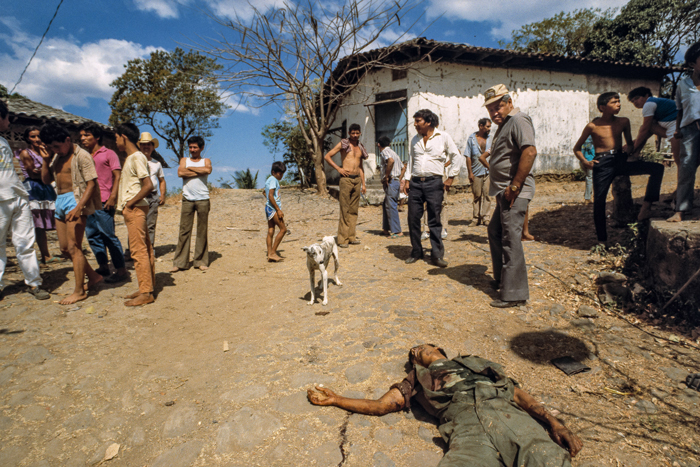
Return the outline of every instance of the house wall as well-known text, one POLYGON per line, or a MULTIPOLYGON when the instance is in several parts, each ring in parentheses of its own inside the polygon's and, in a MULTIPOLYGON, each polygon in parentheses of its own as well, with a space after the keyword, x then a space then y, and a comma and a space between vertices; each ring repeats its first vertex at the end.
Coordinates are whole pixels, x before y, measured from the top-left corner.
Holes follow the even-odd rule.
MULTIPOLYGON (((641 110, 635 109, 624 95, 637 86, 648 86, 655 94, 659 88, 659 82, 640 79, 629 79, 548 71, 483 67, 450 63, 423 63, 408 72, 407 78, 393 81, 391 70, 378 70, 368 73, 358 87, 346 100, 336 119, 337 126, 345 119, 348 124, 359 123, 363 129, 362 140, 371 156, 365 166, 366 177, 371 177, 375 173, 374 109, 365 105, 375 101, 374 94, 407 89, 409 120, 418 109, 428 108, 440 117, 440 127, 448 132, 462 151, 466 147, 467 137, 477 129, 477 120, 489 116, 483 105, 483 92, 490 86, 502 83, 510 90, 516 106, 531 116, 535 127, 538 155, 535 164, 535 173, 558 173, 569 172, 579 167, 572 150, 585 125, 599 113, 596 107, 596 99, 603 92, 614 90, 622 94, 622 108, 620 115, 630 118, 633 138, 642 122, 641 110)), ((326 167, 330 185, 337 180, 337 173, 326 167)), ((416 135, 413 127, 409 124, 409 139, 416 135)), ((338 137, 333 137, 333 144, 337 143, 338 137)))

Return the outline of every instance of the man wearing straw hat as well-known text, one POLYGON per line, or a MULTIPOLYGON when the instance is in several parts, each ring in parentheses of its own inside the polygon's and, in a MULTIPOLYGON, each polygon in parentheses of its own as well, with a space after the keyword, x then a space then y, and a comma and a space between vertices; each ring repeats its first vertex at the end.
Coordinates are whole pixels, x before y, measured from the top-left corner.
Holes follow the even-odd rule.
POLYGON ((149 205, 147 217, 147 223, 151 245, 155 250, 155 234, 158 215, 158 207, 165 203, 166 194, 167 188, 162 165, 159 161, 152 157, 155 150, 159 145, 158 139, 152 137, 149 132, 142 132, 138 144, 140 151, 147 157, 150 176, 154 190, 145 198, 149 205), (157 191, 160 186, 160 197, 157 191))
POLYGON ((505 308, 523 305, 529 297, 527 271, 521 238, 523 226, 529 203, 535 192, 535 181, 532 173, 532 169, 536 155, 534 127, 529 116, 515 107, 507 89, 502 83, 485 90, 485 105, 493 124, 498 125, 491 147, 490 176, 489 196, 495 197, 496 205, 488 230, 489 243, 492 259, 495 288, 500 290, 500 298, 490 303, 492 307, 505 308))

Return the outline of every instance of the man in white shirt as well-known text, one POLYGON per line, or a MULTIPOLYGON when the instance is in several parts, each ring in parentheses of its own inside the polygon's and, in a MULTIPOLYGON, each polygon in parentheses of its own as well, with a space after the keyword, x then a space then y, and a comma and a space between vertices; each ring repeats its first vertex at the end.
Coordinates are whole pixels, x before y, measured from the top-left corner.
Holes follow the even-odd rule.
MULTIPOLYGON (((30 287, 29 292, 41 301, 50 298, 49 293, 40 288, 42 281, 39 272, 39 265, 34 248, 35 236, 34 225, 28 199, 28 194, 14 169, 12 152, 8 142, 0 136, 0 294, 4 286, 2 279, 5 270, 6 260, 6 239, 9 231, 12 236, 12 242, 15 247, 17 261, 25 277, 25 283, 30 287)), ((9 127, 9 111, 4 101, 0 100, 0 131, 6 131, 9 127)))
POLYGON ((434 265, 445 268, 448 263, 444 259, 444 248, 441 236, 442 232, 441 213, 444 193, 449 190, 461 167, 457 160, 461 155, 450 135, 438 129, 439 117, 426 108, 414 113, 414 127, 418 134, 412 138, 409 153, 409 159, 404 177, 405 181, 404 193, 408 193, 408 223, 412 249, 411 256, 406 260, 406 264, 412 264, 423 257, 421 242, 421 220, 426 203, 431 246, 431 258, 434 265), (442 181, 447 166, 446 181, 442 181))

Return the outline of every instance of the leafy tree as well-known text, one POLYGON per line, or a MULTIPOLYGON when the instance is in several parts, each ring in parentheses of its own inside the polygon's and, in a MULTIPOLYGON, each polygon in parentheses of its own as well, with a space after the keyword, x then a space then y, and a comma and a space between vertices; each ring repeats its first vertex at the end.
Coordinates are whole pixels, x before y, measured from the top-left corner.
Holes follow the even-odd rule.
POLYGON ((527 24, 511 33, 511 42, 499 41, 500 46, 508 49, 533 53, 545 53, 579 57, 584 51, 584 42, 588 37, 596 24, 602 20, 614 17, 615 9, 600 10, 600 8, 577 9, 570 13, 562 12, 557 14, 550 18, 546 18, 540 21, 527 24))
POLYGON ((584 44, 584 55, 590 58, 628 62, 638 64, 649 64, 665 66, 671 66, 679 63, 679 53, 683 47, 696 42, 700 37, 700 3, 696 0, 631 0, 614 19, 604 18, 597 22, 584 44))
POLYGON ((137 58, 128 62, 124 74, 110 84, 116 89, 109 104, 113 111, 108 122, 114 126, 126 121, 149 125, 176 155, 178 160, 184 157, 189 136, 198 135, 206 138, 212 135, 212 129, 218 128, 218 118, 222 116, 228 106, 222 102, 215 74, 223 68, 211 58, 194 51, 187 52, 177 47, 173 52, 159 51, 153 52, 148 59, 137 58))
POLYGON ((323 156, 324 142, 344 101, 362 82, 359 78, 368 70, 379 67, 401 68, 397 65, 388 65, 386 58, 395 50, 391 47, 376 49, 378 41, 389 35, 395 38, 394 44, 402 39, 411 26, 401 25, 402 20, 411 9, 411 0, 350 0, 346 2, 324 2, 320 0, 306 0, 298 3, 286 0, 281 6, 273 8, 266 13, 254 7, 252 18, 220 19, 220 24, 226 28, 221 39, 206 46, 207 52, 228 65, 220 77, 233 90, 248 98, 250 105, 261 106, 274 103, 289 106, 314 163, 315 176, 319 195, 327 195, 323 156), (396 25, 402 29, 400 34, 390 34, 396 25), (357 57, 372 48, 372 53, 357 57))
POLYGON ((305 140, 298 124, 283 120, 277 120, 273 123, 263 127, 262 135, 265 139, 263 143, 275 157, 282 151, 282 157, 283 161, 287 167, 287 173, 291 180, 300 183, 302 187, 308 187, 315 182, 314 163, 312 155, 308 150, 305 140))
POLYGON ((255 175, 252 174, 249 168, 244 171, 236 171, 232 177, 235 184, 238 189, 256 189, 257 185, 258 172, 256 171, 255 175))

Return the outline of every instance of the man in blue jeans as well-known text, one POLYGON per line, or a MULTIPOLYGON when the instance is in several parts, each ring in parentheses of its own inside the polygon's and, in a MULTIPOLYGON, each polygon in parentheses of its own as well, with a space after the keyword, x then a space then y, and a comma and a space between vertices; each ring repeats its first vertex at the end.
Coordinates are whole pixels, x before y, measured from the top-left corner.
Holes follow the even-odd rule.
POLYGON ((121 164, 116 153, 102 145, 102 128, 93 122, 86 122, 80 126, 80 136, 81 144, 92 156, 95 163, 102 207, 87 217, 87 222, 85 230, 88 241, 99 266, 96 272, 105 277, 105 282, 110 283, 122 282, 128 278, 122 246, 115 232, 114 218, 121 170, 121 164), (107 252, 108 250, 115 269, 114 275, 110 275, 107 252))
POLYGON ((405 172, 405 167, 397 154, 390 147, 391 141, 387 136, 383 136, 378 139, 377 145, 380 150, 380 154, 382 158, 382 182, 385 192, 385 197, 383 205, 383 227, 382 235, 389 236, 393 239, 403 235, 401 228, 398 212, 398 202, 400 186, 400 181, 405 172))

